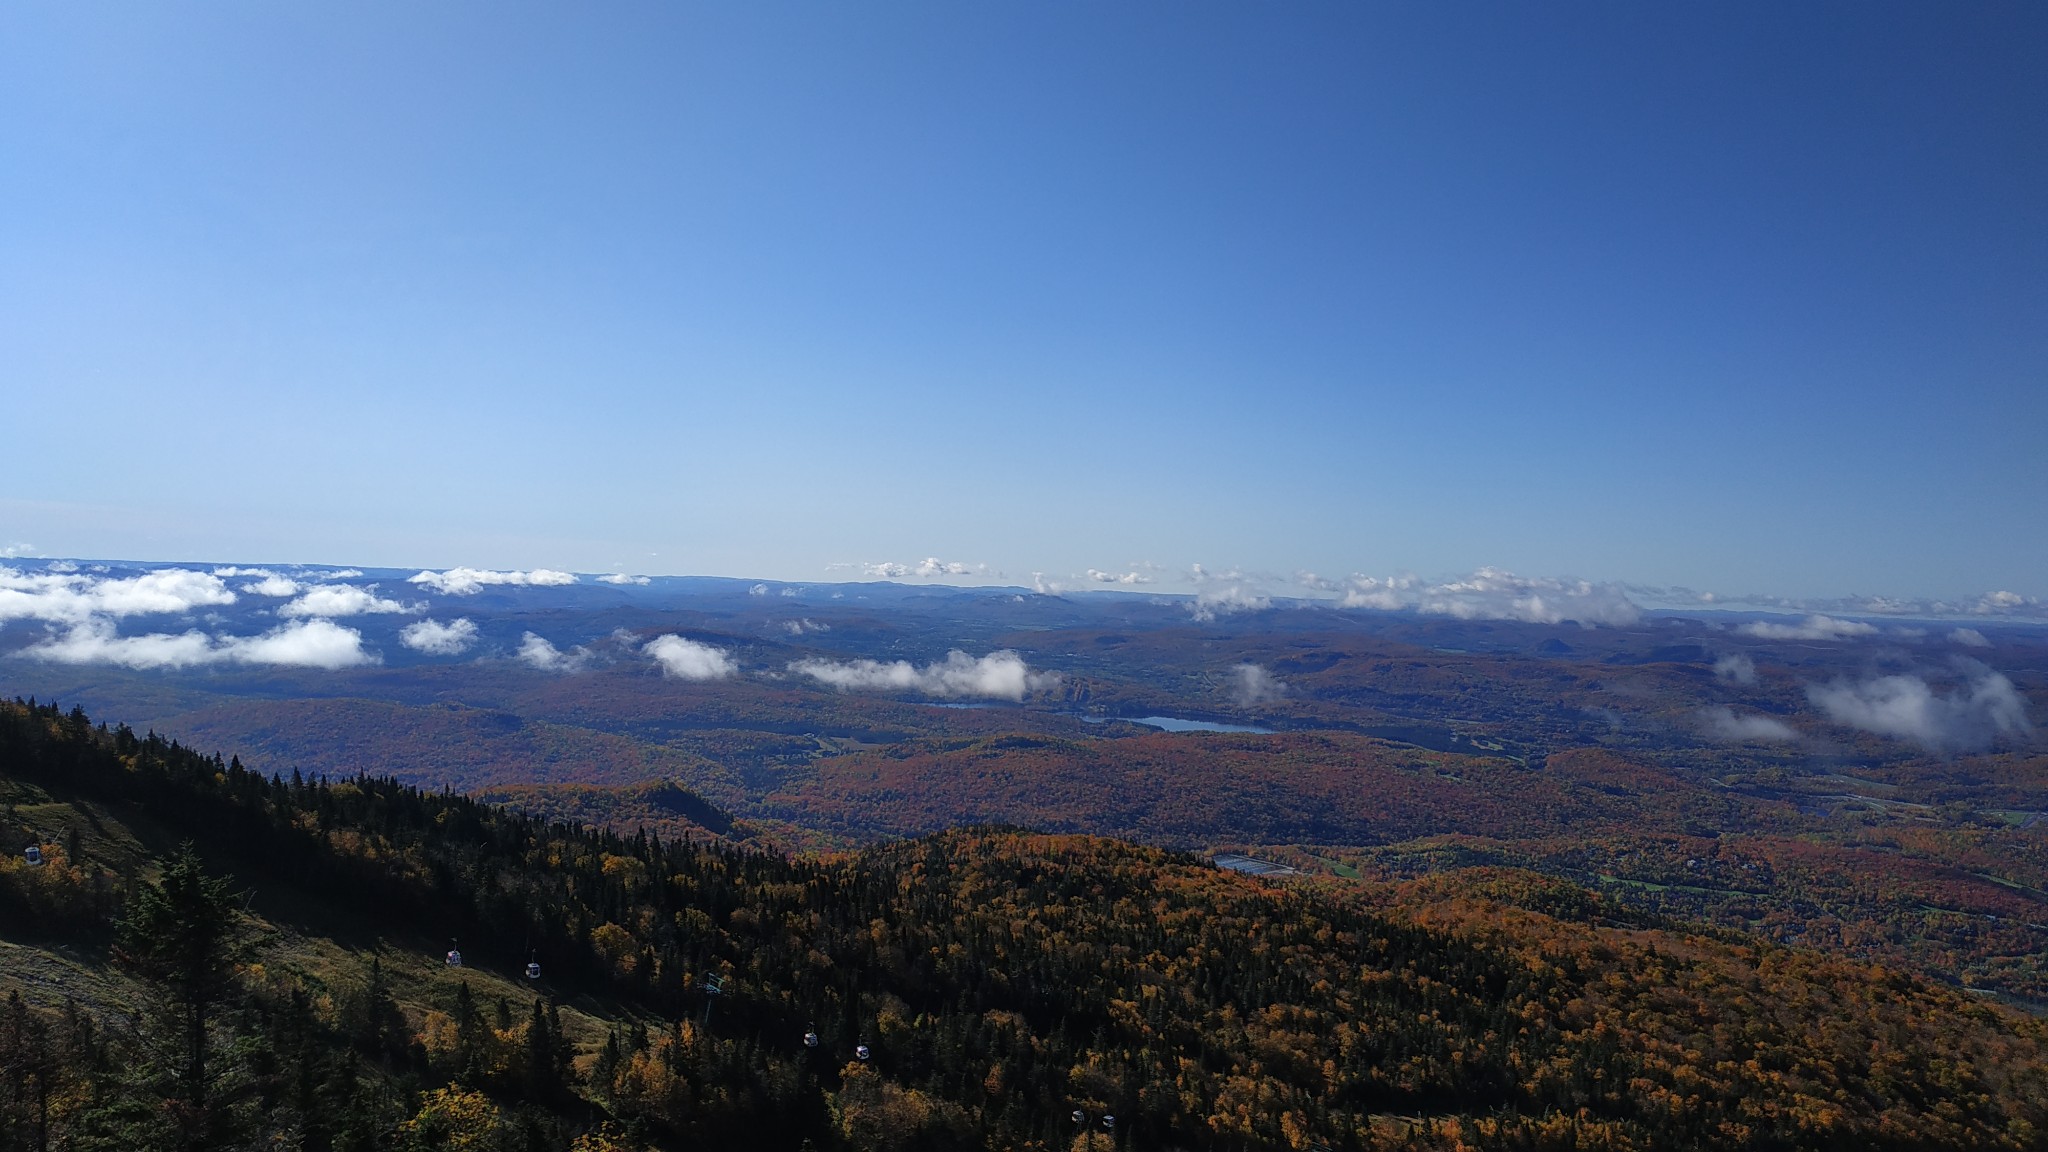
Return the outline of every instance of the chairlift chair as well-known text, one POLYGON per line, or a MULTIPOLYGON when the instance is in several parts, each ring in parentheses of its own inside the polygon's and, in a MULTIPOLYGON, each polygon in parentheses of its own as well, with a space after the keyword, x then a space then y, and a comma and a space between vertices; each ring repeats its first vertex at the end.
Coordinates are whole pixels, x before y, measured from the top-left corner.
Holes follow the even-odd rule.
POLYGON ((40 866, 45 862, 39 845, 29 845, 24 851, 24 858, 27 865, 32 866, 40 866))
POLYGON ((864 1044, 856 1045, 855 1051, 855 1055, 858 1061, 867 1062, 871 1056, 871 1052, 870 1047, 864 1044))
POLYGON ((536 960, 530 960, 525 969, 526 978, 530 980, 537 980, 541 977, 542 971, 540 963, 536 960))
POLYGON ((805 1047, 809 1049, 814 1049, 818 1047, 820 1043, 820 1036, 813 1030, 807 1030, 804 1034, 802 1039, 805 1047))
POLYGON ((463 957, 458 945, 451 941, 451 947, 445 955, 445 965, 450 968, 459 968, 463 966, 463 957))

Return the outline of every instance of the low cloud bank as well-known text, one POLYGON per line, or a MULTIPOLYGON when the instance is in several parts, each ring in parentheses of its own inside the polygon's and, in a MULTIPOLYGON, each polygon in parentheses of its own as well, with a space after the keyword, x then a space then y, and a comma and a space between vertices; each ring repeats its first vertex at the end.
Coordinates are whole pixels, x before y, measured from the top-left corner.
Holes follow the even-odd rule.
POLYGON ((1641 620, 1641 610, 1618 584, 1519 576, 1506 570, 1488 567, 1462 579, 1433 583, 1410 576, 1374 577, 1358 574, 1340 582, 1308 577, 1320 590, 1341 590, 1340 607, 1389 611, 1409 609, 1428 615, 1439 615, 1464 620, 1507 620, 1550 625, 1572 620, 1582 625, 1627 626, 1641 620))
POLYGON ((20 619, 76 625, 97 618, 119 618, 137 615, 189 613, 199 608, 232 604, 238 598, 217 575, 181 569, 162 569, 126 578, 53 571, 36 573, 0 566, 0 623, 20 619))
POLYGON ((1927 680, 1917 675, 1893 675, 1853 682, 1842 680, 1807 687, 1808 699, 1834 723, 1879 735, 1911 741, 1933 751, 1960 751, 1984 746, 2001 736, 2031 733, 2026 700, 2006 676, 1972 660, 1957 659, 1963 682, 1947 695, 1937 693, 1927 680))
POLYGON ((1212 622, 1220 617, 1242 612, 1261 611, 1271 607, 1271 599, 1241 585, 1234 585, 1200 592, 1187 606, 1194 620, 1203 623, 1212 622))
POLYGON ((75 664, 105 663, 136 669, 171 669, 220 664, 239 664, 340 669, 380 662, 362 647, 361 633, 325 620, 310 620, 286 625, 254 637, 214 637, 195 629, 179 634, 156 633, 124 637, 117 635, 113 623, 104 619, 88 621, 22 651, 21 655, 53 662, 75 664))
POLYGON ((1699 717, 1703 732, 1712 739, 1729 742, 1783 742, 1798 738, 1797 731, 1782 721, 1763 715, 1739 715, 1729 708, 1722 706, 1702 710, 1699 717))
POLYGON ((1957 628, 1949 633, 1949 639, 1954 643, 1969 647, 1984 648, 1989 648, 1993 646, 1990 640, 1977 630, 1969 628, 1957 628))
POLYGON ((1784 640, 1840 640, 1871 635, 1879 632, 1875 626, 1859 621, 1838 619, 1815 613, 1795 624, 1760 621, 1741 626, 1737 631, 1758 638, 1784 640))
POLYGON ((971 564, 955 561, 945 561, 935 557, 928 557, 914 564, 906 564, 888 561, 855 566, 865 575, 890 580, 912 577, 923 579, 954 577, 1000 575, 992 572, 987 564, 971 564))
POLYGON ((346 584, 324 584, 311 587, 296 599, 280 607, 276 613, 283 618, 340 617, 369 614, 402 614, 423 611, 425 604, 410 605, 376 596, 374 590, 346 584))
POLYGON ((445 624, 432 620, 423 620, 408 626, 401 631, 400 640, 407 647, 426 655, 447 656, 459 655, 473 645, 478 635, 478 627, 469 618, 459 618, 445 624))
POLYGON ((716 680, 730 677, 738 673, 737 665, 727 651, 671 634, 657 637, 643 646, 642 651, 659 663, 665 676, 694 681, 716 680))
POLYGON ((1134 586, 1152 583, 1154 578, 1135 570, 1123 573, 1119 573, 1089 568, 1086 572, 1087 578, 1095 582, 1115 585, 1134 586))
POLYGON ((1240 706, 1251 707, 1279 700, 1287 693, 1287 685, 1276 677, 1267 669, 1253 662, 1244 662, 1232 667, 1233 697, 1240 706))
POLYGON ((934 697, 973 697, 1020 701, 1030 692, 1046 689, 1058 684, 1059 674, 1033 672, 1017 653, 1006 649, 976 659, 959 650, 952 650, 945 660, 919 668, 906 661, 884 663, 866 659, 841 662, 815 658, 792 662, 788 669, 841 691, 914 691, 934 697))
POLYGON ((651 583, 651 579, 646 576, 639 576, 622 573, 615 573, 597 577, 600 583, 615 585, 647 585, 651 583))
POLYGON ((578 583, 574 574, 546 569, 526 571, 497 571, 458 567, 441 572, 421 571, 407 581, 447 595, 472 595, 487 586, 564 586, 578 583))

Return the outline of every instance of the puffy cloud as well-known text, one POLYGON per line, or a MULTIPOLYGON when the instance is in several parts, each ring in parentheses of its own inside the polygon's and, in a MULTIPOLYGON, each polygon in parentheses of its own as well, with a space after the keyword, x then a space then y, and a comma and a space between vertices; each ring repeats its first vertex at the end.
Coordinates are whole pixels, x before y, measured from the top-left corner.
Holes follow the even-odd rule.
POLYGON ((1197 622, 1211 622, 1221 616, 1242 612, 1265 610, 1271 606, 1270 598, 1248 590, 1239 584, 1217 589, 1201 591, 1186 607, 1197 622))
POLYGON ((2040 600, 2001 590, 1986 594, 1976 604, 1976 611, 1985 615, 2012 615, 2027 612, 2037 612, 2043 607, 2040 600))
POLYGON ((912 577, 931 579, 950 576, 986 575, 990 571, 986 564, 971 565, 954 561, 943 561, 935 557, 928 557, 913 565, 885 561, 878 563, 858 565, 859 570, 869 576, 891 580, 912 577))
POLYGON ((376 658, 362 649, 360 633, 327 620, 315 619, 281 627, 257 637, 224 641, 233 660, 244 663, 313 667, 336 669, 378 662, 376 658))
POLYGON ((792 636, 799 636, 813 632, 825 632, 830 630, 830 625, 807 618, 794 620, 787 620, 782 623, 782 627, 792 636))
POLYGON ((516 653, 516 658, 538 670, 550 672, 576 672, 587 664, 591 655, 587 648, 579 646, 566 653, 538 634, 529 631, 523 634, 521 645, 516 653))
POLYGON ((1714 663, 1713 670, 1717 679, 1742 685, 1750 685, 1756 683, 1757 675, 1753 660, 1746 654, 1737 653, 1721 657, 1714 663))
POLYGON ((269 568, 226 566, 211 569, 211 574, 217 577, 226 578, 244 577, 259 578, 267 578, 277 574, 269 568))
POLYGON ((281 575, 266 573, 260 580, 242 585, 241 591, 254 595, 279 598, 295 596, 303 586, 297 581, 281 575))
POLYGON ((769 593, 769 589, 767 584, 763 583, 757 583, 749 588, 748 592, 750 596, 761 597, 766 597, 769 593))
POLYGON ((1287 692, 1287 686, 1267 669, 1253 662, 1244 662, 1232 667, 1233 696, 1241 706, 1250 707, 1278 700, 1287 692))
POLYGON ((36 553, 35 547, 25 542, 10 542, 4 546, 0 546, 0 559, 11 559, 32 556, 36 553))
POLYGON ((400 640, 407 647, 427 655, 444 656, 459 655, 473 645, 478 635, 478 627, 469 618, 459 618, 445 624, 430 619, 411 624, 401 631, 400 640))
POLYGON ((1064 585, 1060 582, 1048 580, 1042 572, 1033 572, 1032 575, 1034 592, 1040 595, 1048 595, 1057 596, 1064 592, 1064 585))
POLYGON ((1885 736, 1909 740, 1932 750, 1950 751, 1982 746, 2001 735, 2017 735, 2032 732, 2024 698, 2007 677, 1974 661, 1958 660, 1965 681, 1948 695, 1939 695, 1924 678, 1914 675, 1892 675, 1856 682, 1838 680, 1829 684, 1808 686, 1808 699, 1834 723, 1885 736))
POLYGON ((409 578, 409 582, 449 595, 468 595, 476 593, 486 586, 563 586, 575 584, 578 578, 569 573, 545 569, 526 571, 496 571, 457 567, 444 572, 422 571, 409 578))
POLYGON ((1509 620, 1546 625, 1573 621, 1585 626, 1626 626, 1641 620, 1641 610, 1618 584, 1521 576, 1490 566, 1461 579, 1432 583, 1407 575, 1380 578, 1357 574, 1340 583, 1303 573, 1303 580, 1322 590, 1341 590, 1340 607, 1390 611, 1406 609, 1465 620, 1509 620))
POLYGON ((93 618, 117 618, 134 615, 185 613, 198 608, 235 603, 236 597, 218 576, 184 569, 167 568, 129 577, 116 578, 64 572, 27 573, 15 568, 0 567, 0 623, 12 619, 34 619, 57 623, 82 623, 93 618))
POLYGON ((373 590, 345 584, 315 585, 298 598, 280 607, 277 612, 280 617, 340 617, 368 614, 395 614, 422 611, 425 605, 408 605, 395 600, 376 597, 373 590))
POLYGON ((1730 742, 1781 742, 1797 739, 1797 731, 1783 722, 1771 717, 1757 714, 1739 715, 1724 706, 1704 709, 1698 714, 1702 730, 1712 739, 1730 742))
POLYGON ((1878 630, 1875 626, 1859 621, 1837 619, 1825 615, 1815 614, 1796 624, 1786 624, 1762 621, 1743 625, 1737 631, 1759 638, 1785 640, 1839 640, 1875 634, 1878 630))
POLYGON ((647 585, 651 583, 651 579, 646 576, 639 576, 620 573, 615 573, 597 577, 600 583, 615 585, 647 585))
POLYGON ((1138 571, 1119 573, 1105 571, 1089 568, 1086 573, 1088 579, 1100 583, 1131 586, 1153 583, 1152 578, 1138 571))
POLYGON ((670 634, 657 637, 644 645, 642 650, 661 665, 664 675, 694 681, 722 679, 736 674, 738 667, 727 651, 706 644, 670 634))
POLYGON ((1033 672, 1015 651, 1003 650, 976 659, 956 649, 945 660, 918 668, 907 661, 884 663, 866 659, 842 662, 811 658, 789 664, 790 670, 840 690, 914 691, 937 697, 973 697, 1021 700, 1029 693, 1057 685, 1059 674, 1033 672))
POLYGON ((1389 577, 1383 579, 1354 574, 1345 588, 1339 605, 1346 608, 1361 608, 1390 611, 1408 607, 1416 602, 1415 591, 1421 583, 1413 577, 1389 577))
POLYGON ((60 635, 24 650, 23 655, 50 661, 76 664, 105 663, 140 669, 174 669, 202 665, 230 663, 338 669, 377 663, 379 658, 363 649, 360 633, 325 620, 310 620, 286 625, 254 637, 212 637, 196 629, 180 634, 158 633, 121 637, 110 620, 96 619, 73 626, 60 635))
POLYGON ((1630 625, 1640 620, 1640 610, 1617 585, 1543 578, 1524 578, 1500 569, 1482 568, 1467 579, 1426 587, 1418 605, 1421 612, 1465 619, 1502 619, 1553 625, 1570 619, 1584 625, 1630 625))
POLYGON ((1978 630, 1959 626, 1948 634, 1950 640, 1955 643, 1969 647, 1988 648, 1993 646, 1991 641, 1978 630))

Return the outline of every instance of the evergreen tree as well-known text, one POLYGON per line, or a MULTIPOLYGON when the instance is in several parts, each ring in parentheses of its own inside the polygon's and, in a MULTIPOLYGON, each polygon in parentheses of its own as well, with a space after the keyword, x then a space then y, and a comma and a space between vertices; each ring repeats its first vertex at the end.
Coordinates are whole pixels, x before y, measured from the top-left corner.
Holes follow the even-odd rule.
POLYGON ((178 1058, 172 1083, 182 1145, 204 1147, 220 1123, 209 1094, 209 1028, 236 986, 236 965, 248 949, 244 918, 227 880, 207 876, 194 847, 188 841, 164 870, 160 882, 139 884, 117 929, 116 957, 155 987, 163 997, 166 1022, 177 1039, 178 1058))

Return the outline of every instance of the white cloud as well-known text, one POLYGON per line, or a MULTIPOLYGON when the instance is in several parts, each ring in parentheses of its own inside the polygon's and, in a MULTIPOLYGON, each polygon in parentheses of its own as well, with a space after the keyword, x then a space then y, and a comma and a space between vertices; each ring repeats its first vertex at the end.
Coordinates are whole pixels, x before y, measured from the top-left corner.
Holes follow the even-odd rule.
POLYGON ((1959 627, 1949 633, 1949 638, 1952 642, 1969 647, 1986 648, 1993 647, 1992 642, 1979 631, 1975 629, 1959 627))
POLYGON ((1411 606, 1417 602, 1415 592, 1421 582, 1411 576, 1377 578, 1355 574, 1349 580, 1339 604, 1343 607, 1391 611, 1411 606))
POLYGON ((1426 587, 1418 605, 1420 611, 1463 619, 1501 619, 1553 625, 1569 620, 1585 625, 1630 625, 1640 620, 1640 610, 1617 585, 1543 578, 1526 578, 1498 569, 1482 568, 1466 579, 1426 587))
POLYGON ((662 635, 647 643, 642 650, 661 664, 664 675, 692 681, 714 680, 730 677, 738 671, 737 666, 727 651, 674 635, 662 635))
POLYGON ((57 623, 82 623, 94 617, 117 618, 134 615, 185 613, 195 609, 233 603, 237 599, 218 576, 184 569, 162 569, 130 577, 113 578, 64 572, 27 573, 15 568, 0 567, 0 623, 12 619, 34 619, 57 623))
POLYGON ((579 646, 566 653, 538 634, 529 631, 523 634, 522 642, 516 653, 517 658, 538 670, 552 672, 576 672, 587 664, 591 655, 587 648, 579 646))
POLYGON ((11 542, 0 548, 0 559, 12 559, 33 556, 37 551, 33 545, 23 542, 11 542))
POLYGON ((360 633, 325 620, 312 620, 285 625, 255 637, 212 637, 196 629, 180 634, 157 633, 125 637, 117 635, 112 621, 97 619, 70 627, 65 633, 23 650, 23 656, 72 664, 105 663, 140 669, 174 669, 208 664, 233 663, 337 669, 377 663, 379 658, 363 649, 360 633))
POLYGON ((1723 706, 1704 709, 1698 714, 1702 729, 1712 739, 1730 742, 1781 742, 1797 739, 1797 731, 1782 721, 1763 715, 1738 715, 1729 708, 1723 706))
MULTIPOLYGON (((352 568, 333 570, 318 573, 323 579, 332 580, 346 580, 361 577, 364 573, 360 570, 352 568)), ((301 576, 306 573, 302 571, 301 576)))
POLYGON ((1626 626, 1641 620, 1641 609, 1619 584, 1523 576, 1489 566, 1457 580, 1429 583, 1410 575, 1379 577, 1356 574, 1339 583, 1304 573, 1298 579, 1320 590, 1342 589, 1340 607, 1392 611, 1407 609, 1465 620, 1506 620, 1553 625, 1569 621, 1588 627, 1597 625, 1626 626))
POLYGON ((977 697, 1022 700, 1027 693, 1052 687, 1060 680, 1057 673, 1034 673, 1015 651, 1003 650, 976 659, 956 649, 945 660, 918 668, 907 661, 884 663, 866 659, 842 662, 811 658, 789 664, 790 670, 840 690, 914 691, 936 697, 977 697))
POLYGON ((911 566, 890 561, 858 565, 859 570, 869 576, 892 580, 910 577, 929 579, 952 576, 988 575, 990 570, 986 564, 971 565, 955 561, 943 561, 935 557, 928 557, 911 566))
POLYGON ((47 571, 53 573, 76 573, 80 567, 73 561, 59 559, 61 560, 52 561, 45 565, 47 571))
POLYGON ((467 595, 476 593, 486 586, 563 586, 575 584, 578 579, 569 573, 545 569, 526 571, 496 571, 457 567, 443 572, 423 571, 409 578, 409 582, 449 595, 467 595))
POLYGON ((830 630, 830 625, 807 618, 795 620, 787 620, 782 623, 782 627, 793 636, 799 636, 812 632, 825 632, 830 630))
POLYGON ((1152 578, 1138 571, 1119 573, 1099 570, 1091 568, 1086 573, 1089 580, 1102 583, 1131 586, 1153 583, 1152 578))
MULTIPOLYGON (((293 579, 275 574, 264 574, 261 579, 241 586, 241 591, 258 596, 281 598, 295 596, 303 586, 293 579)), ((218 569, 215 574, 220 575, 218 569)))
POLYGON ((1878 630, 1875 626, 1859 621, 1837 619, 1815 613, 1795 625, 1760 621, 1741 626, 1737 631, 1760 638, 1787 640, 1839 640, 1875 634, 1878 630))
POLYGON ((1049 580, 1040 572, 1033 572, 1032 575, 1034 592, 1041 595, 1049 595, 1056 596, 1062 594, 1065 586, 1059 582, 1049 580))
POLYGON ((1240 585, 1231 585, 1215 590, 1204 590, 1186 605, 1194 619, 1199 622, 1211 622, 1221 616, 1242 612, 1264 610, 1272 606, 1269 598, 1246 589, 1240 585))
POLYGON ((614 573, 596 578, 601 583, 616 585, 647 585, 651 583, 651 579, 646 576, 639 576, 620 573, 614 573))
POLYGON ((2001 590, 1986 594, 1976 604, 1976 611, 1985 615, 2010 615, 2041 610, 2042 602, 2036 599, 2001 590))
POLYGON ((881 563, 861 565, 861 570, 868 575, 885 579, 897 579, 910 575, 912 570, 909 566, 893 562, 881 562, 881 563))
POLYGON ((1288 686, 1265 668, 1253 662, 1244 662, 1233 667, 1232 675, 1235 682, 1233 694, 1240 706, 1250 707, 1278 700, 1286 694, 1288 686))
POLYGON ((376 597, 373 590, 345 584, 324 584, 312 587, 297 599, 280 607, 277 612, 280 617, 340 617, 368 614, 394 614, 424 611, 424 604, 408 605, 395 600, 376 597))
POLYGON ((429 619, 409 625, 400 632, 400 640, 407 647, 427 655, 452 656, 467 650, 477 640, 478 627, 469 618, 459 618, 446 624, 429 619))
POLYGON ((2018 735, 2032 731, 2024 698, 2007 677, 1971 660, 1957 663, 1966 679, 1947 696, 1937 694, 1924 678, 1913 675, 1893 675, 1853 683, 1839 680, 1830 684, 1808 686, 1808 699, 1835 723, 1884 736, 1906 739, 1938 752, 1982 746, 1999 735, 2018 735))
POLYGON ((764 597, 770 592, 768 586, 764 583, 757 583, 749 588, 749 596, 764 597))
POLYGON ((376 658, 362 649, 360 632, 327 621, 317 619, 284 626, 254 638, 224 640, 233 660, 244 663, 314 667, 334 669, 378 662, 376 658))
POLYGON ((226 566, 211 569, 211 574, 217 577, 226 578, 246 577, 257 578, 266 578, 276 575, 274 571, 266 568, 226 566))
POLYGON ((1756 683, 1757 675, 1753 660, 1747 654, 1737 653, 1722 657, 1715 662, 1713 669, 1717 679, 1742 685, 1750 685, 1756 683))

